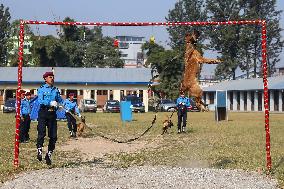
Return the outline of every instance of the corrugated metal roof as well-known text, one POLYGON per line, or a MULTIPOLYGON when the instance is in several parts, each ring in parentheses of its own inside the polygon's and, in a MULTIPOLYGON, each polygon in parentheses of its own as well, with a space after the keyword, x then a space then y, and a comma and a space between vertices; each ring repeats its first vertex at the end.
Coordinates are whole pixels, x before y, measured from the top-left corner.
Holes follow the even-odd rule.
MULTIPOLYGON (((60 67, 55 67, 55 79, 56 83, 94 83, 109 84, 113 83, 122 84, 143 84, 148 83, 151 78, 151 70, 148 68, 82 68, 60 67)), ((30 83, 42 83, 43 81, 42 75, 47 71, 51 71, 52 67, 23 67, 23 82, 30 83)), ((8 83, 12 83, 17 82, 17 77, 18 67, 0 67, 0 82, 3 83, 7 82, 8 83)))
MULTIPOLYGON (((231 91, 238 90, 242 91, 243 90, 262 90, 263 88, 263 79, 261 78, 254 78, 252 79, 248 79, 234 80, 224 81, 202 89, 204 90, 202 91, 207 91, 226 90, 231 91)), ((271 89, 284 89, 284 75, 280 76, 274 77, 269 77, 268 80, 268 88, 271 89)))

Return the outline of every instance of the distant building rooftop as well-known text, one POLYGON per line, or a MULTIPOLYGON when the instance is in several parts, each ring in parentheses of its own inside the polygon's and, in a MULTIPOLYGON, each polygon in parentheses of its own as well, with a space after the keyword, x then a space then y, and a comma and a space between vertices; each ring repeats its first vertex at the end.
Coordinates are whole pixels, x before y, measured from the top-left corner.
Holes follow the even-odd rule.
MULTIPOLYGON (((204 88, 203 87, 203 91, 207 91, 226 90, 230 91, 241 90, 263 90, 263 79, 261 78, 254 78, 252 79, 248 79, 234 80, 224 81, 208 87, 204 88)), ((268 88, 271 89, 284 89, 284 75, 280 76, 274 77, 269 77, 268 80, 268 88)))
MULTIPOLYGON (((55 67, 55 83, 59 83, 90 84, 148 84, 151 77, 151 69, 147 68, 139 68, 135 69, 127 68, 82 68, 60 67, 55 67)), ((53 69, 50 67, 23 67, 23 83, 43 83, 42 75, 46 72, 53 69)), ((17 75, 18 71, 18 67, 0 67, 0 84, 7 83, 18 83, 17 75)))

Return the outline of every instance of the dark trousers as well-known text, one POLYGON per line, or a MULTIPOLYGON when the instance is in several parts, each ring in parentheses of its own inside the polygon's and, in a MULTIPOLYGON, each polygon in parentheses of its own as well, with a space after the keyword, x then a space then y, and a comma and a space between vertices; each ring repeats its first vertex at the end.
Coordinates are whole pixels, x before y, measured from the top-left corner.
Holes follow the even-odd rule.
POLYGON ((187 119, 187 111, 178 110, 178 127, 179 131, 181 128, 181 123, 183 123, 183 126, 182 127, 186 127, 187 119))
POLYGON ((68 112, 65 114, 67 119, 67 124, 69 131, 73 131, 75 134, 77 131, 76 119, 68 112))
POLYGON ((30 117, 27 113, 27 115, 22 115, 23 119, 21 119, 20 126, 20 142, 22 142, 26 141, 30 139, 29 136, 30 123, 31 123, 30 117))
POLYGON ((49 111, 48 109, 40 108, 40 109, 38 113, 38 124, 37 129, 38 133, 37 144, 37 148, 39 148, 43 147, 44 139, 44 138, 46 135, 46 126, 48 130, 49 143, 48 146, 48 151, 53 151, 55 148, 55 144, 57 140, 57 127, 56 112, 54 111, 49 111))

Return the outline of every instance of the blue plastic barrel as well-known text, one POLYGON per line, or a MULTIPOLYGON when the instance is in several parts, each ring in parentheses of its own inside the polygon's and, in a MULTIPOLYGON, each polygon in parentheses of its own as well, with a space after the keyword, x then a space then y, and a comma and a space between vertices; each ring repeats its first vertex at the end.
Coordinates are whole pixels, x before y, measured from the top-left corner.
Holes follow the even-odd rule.
POLYGON ((132 109, 130 108, 131 104, 131 102, 129 101, 121 101, 120 104, 120 113, 121 119, 123 122, 128 121, 132 121, 132 109))

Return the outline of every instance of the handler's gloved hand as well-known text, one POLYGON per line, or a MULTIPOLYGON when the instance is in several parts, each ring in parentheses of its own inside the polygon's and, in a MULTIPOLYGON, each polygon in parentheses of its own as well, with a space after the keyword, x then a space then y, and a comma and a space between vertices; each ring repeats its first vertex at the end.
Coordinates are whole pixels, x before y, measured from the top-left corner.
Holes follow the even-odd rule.
POLYGON ((67 113, 69 113, 69 110, 64 111, 67 113))
POLYGON ((55 107, 57 107, 57 102, 55 101, 51 101, 50 104, 50 106, 55 107))
POLYGON ((81 116, 83 115, 78 115, 79 118, 83 117, 81 116))
POLYGON ((182 103, 182 105, 185 105, 185 103, 182 103))

